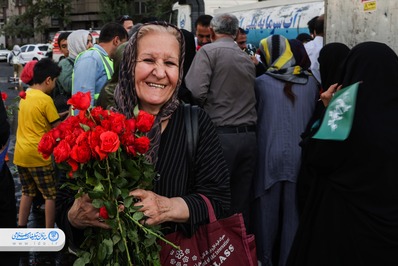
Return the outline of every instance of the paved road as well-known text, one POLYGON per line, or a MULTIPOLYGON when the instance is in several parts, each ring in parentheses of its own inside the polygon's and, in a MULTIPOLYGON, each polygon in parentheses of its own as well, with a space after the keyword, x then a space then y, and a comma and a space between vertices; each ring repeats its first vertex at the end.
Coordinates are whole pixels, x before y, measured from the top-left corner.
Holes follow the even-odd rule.
MULTIPOLYGON (((67 252, 66 248, 60 252, 54 253, 46 253, 34 252, 21 254, 20 259, 19 266, 23 266, 38 265, 36 266, 46 265, 65 266, 73 264, 74 257, 67 252)), ((0 91, 7 93, 8 97, 6 101, 6 106, 16 105, 14 100, 18 95, 19 91, 25 88, 24 86, 20 87, 19 88, 18 83, 9 82, 9 78, 13 76, 13 68, 5 62, 0 62, 0 91)), ((11 138, 8 155, 9 155, 9 160, 8 165, 12 173, 14 178, 17 203, 17 208, 19 208, 19 203, 21 195, 21 186, 17 170, 15 166, 12 162, 13 158, 15 143, 15 137, 17 126, 17 111, 15 111, 13 115, 8 119, 11 125, 11 138)), ((45 227, 44 222, 44 214, 43 210, 39 210, 30 213, 28 225, 29 228, 41 228, 45 227)))

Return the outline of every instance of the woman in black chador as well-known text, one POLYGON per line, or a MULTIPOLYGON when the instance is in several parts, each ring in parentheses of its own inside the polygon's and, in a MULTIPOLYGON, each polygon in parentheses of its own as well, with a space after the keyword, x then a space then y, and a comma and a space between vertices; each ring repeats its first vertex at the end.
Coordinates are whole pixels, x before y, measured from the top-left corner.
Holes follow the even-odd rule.
POLYGON ((398 124, 398 57, 387 45, 374 42, 365 42, 354 47, 350 52, 343 67, 342 88, 360 81, 358 91, 354 118, 349 136, 345 141, 339 141, 310 139, 307 149, 307 155, 303 164, 313 182, 300 221, 299 226, 287 265, 324 265, 348 266, 357 265, 398 265, 398 124))

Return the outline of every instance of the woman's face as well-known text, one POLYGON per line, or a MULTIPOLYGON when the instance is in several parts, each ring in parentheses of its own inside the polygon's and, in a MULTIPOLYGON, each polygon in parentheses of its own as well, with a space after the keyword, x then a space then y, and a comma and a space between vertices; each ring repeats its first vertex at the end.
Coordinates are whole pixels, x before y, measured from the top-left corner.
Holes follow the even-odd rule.
POLYGON ((169 33, 165 32, 149 32, 138 41, 137 57, 137 61, 135 69, 135 87, 142 109, 152 114, 157 114, 162 106, 171 98, 176 88, 179 76, 179 44, 176 38, 169 33))

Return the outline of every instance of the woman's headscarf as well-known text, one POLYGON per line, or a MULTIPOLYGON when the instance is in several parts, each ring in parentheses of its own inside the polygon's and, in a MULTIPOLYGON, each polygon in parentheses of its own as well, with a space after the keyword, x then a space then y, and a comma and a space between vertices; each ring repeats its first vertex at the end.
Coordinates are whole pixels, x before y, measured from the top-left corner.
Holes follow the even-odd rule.
POLYGON ((21 49, 19 45, 14 45, 13 48, 12 53, 13 51, 13 54, 17 56, 18 55, 21 53, 21 49))
MULTIPOLYGON (((169 100, 162 107, 156 117, 154 125, 148 135, 151 141, 150 149, 147 154, 148 160, 154 164, 156 164, 159 145, 160 145, 161 127, 162 122, 169 119, 173 113, 179 106, 179 101, 177 96, 179 87, 182 81, 185 50, 185 45, 184 38, 180 30, 173 25, 163 22, 150 22, 142 25, 138 30, 130 39, 124 50, 123 59, 121 63, 119 75, 119 82, 115 90, 115 97, 116 109, 128 118, 133 117, 133 111, 135 106, 140 104, 137 95, 135 85, 135 70, 138 51, 138 41, 146 34, 143 34, 143 29, 151 25, 155 25, 157 27, 171 28, 177 31, 179 35, 180 50, 179 67, 179 78, 177 83, 177 87, 169 100)), ((151 32, 157 32, 152 30, 151 32)))
POLYGON ((73 59, 75 59, 79 53, 80 53, 87 50, 87 44, 88 36, 90 32, 86 30, 75 30, 68 36, 67 40, 69 53, 69 57, 73 59))
POLYGON ((322 83, 322 87, 325 92, 331 85, 340 82, 341 76, 341 69, 345 59, 350 51, 350 49, 345 44, 341 43, 329 43, 324 46, 320 51, 319 55, 318 60, 320 67, 320 72, 322 83))
POLYGON ((386 44, 374 42, 364 42, 354 47, 348 55, 343 68, 343 77, 342 82, 343 88, 356 82, 362 82, 359 86, 353 127, 352 134, 357 134, 355 138, 363 138, 364 143, 373 142, 373 144, 384 150, 389 150, 396 155, 398 154, 398 125, 397 121, 398 113, 398 57, 394 51, 386 44))
POLYGON ((307 82, 309 73, 307 71, 308 67, 305 63, 305 55, 308 59, 308 55, 301 52, 299 45, 299 41, 293 43, 293 47, 296 48, 296 55, 301 57, 300 61, 303 62, 296 62, 295 55, 292 50, 291 45, 287 39, 280 35, 273 35, 260 41, 260 56, 266 68, 266 74, 280 80, 298 84, 306 84, 307 82), (303 67, 298 64, 300 63, 304 66, 303 67))

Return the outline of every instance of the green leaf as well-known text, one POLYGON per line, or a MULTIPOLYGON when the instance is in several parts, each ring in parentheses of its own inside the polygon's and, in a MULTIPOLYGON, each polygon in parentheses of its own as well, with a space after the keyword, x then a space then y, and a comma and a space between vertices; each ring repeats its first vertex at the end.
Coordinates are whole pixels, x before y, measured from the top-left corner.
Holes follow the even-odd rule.
POLYGON ((122 252, 125 252, 125 243, 124 245, 123 241, 119 241, 117 244, 118 249, 122 252))
POLYGON ((106 253, 107 255, 111 255, 113 252, 113 241, 109 239, 104 239, 103 242, 104 246, 105 244, 106 249, 106 253))
POLYGON ((134 117, 137 118, 139 113, 139 109, 138 104, 134 107, 133 114, 134 112, 134 117))
POLYGON ((97 255, 99 261, 103 261, 105 258, 107 254, 107 247, 105 243, 103 242, 101 243, 100 243, 98 248, 97 255))
POLYGON ((98 182, 99 182, 95 176, 88 176, 86 179, 86 184, 94 186, 98 184, 98 182))
POLYGON ((77 259, 76 259, 73 265, 74 266, 84 266, 87 264, 85 263, 83 258, 79 258, 77 259))
POLYGON ((134 200, 134 197, 133 196, 129 196, 125 198, 124 201, 124 206, 127 208, 129 208, 132 204, 134 200))
POLYGON ((92 201, 92 205, 96 208, 100 208, 104 205, 103 200, 99 199, 95 199, 92 201))
POLYGON ((153 245, 156 241, 156 237, 152 235, 146 235, 147 239, 144 240, 144 245, 145 247, 149 247, 153 245))
POLYGON ((104 191, 104 185, 103 187, 102 183, 98 182, 100 183, 96 184, 93 190, 96 191, 102 191, 100 192, 104 191))
POLYGON ((103 197, 104 193, 103 191, 89 191, 87 192, 90 198, 93 199, 99 199, 103 197))
POLYGON ((117 199, 118 197, 119 199, 119 195, 120 197, 122 193, 121 190, 117 187, 113 187, 113 198, 117 199))
POLYGON ((133 214, 133 219, 137 221, 140 221, 144 216, 143 212, 140 212, 138 211, 133 214))
POLYGON ((90 130, 90 127, 84 124, 80 123, 81 128, 86 132, 90 130))
POLYGON ((115 184, 117 184, 118 187, 125 187, 128 183, 128 181, 124 178, 120 176, 117 178, 116 177, 115 184))
POLYGON ((117 212, 117 205, 116 207, 115 202, 111 201, 105 201, 104 204, 105 205, 108 212, 108 214, 110 218, 114 218, 116 216, 117 212))
POLYGON ((121 239, 121 238, 120 234, 116 233, 118 234, 114 234, 112 237, 113 244, 116 245, 121 239))
POLYGON ((104 180, 105 179, 103 175, 99 172, 98 171, 94 171, 95 177, 100 180, 104 180))

